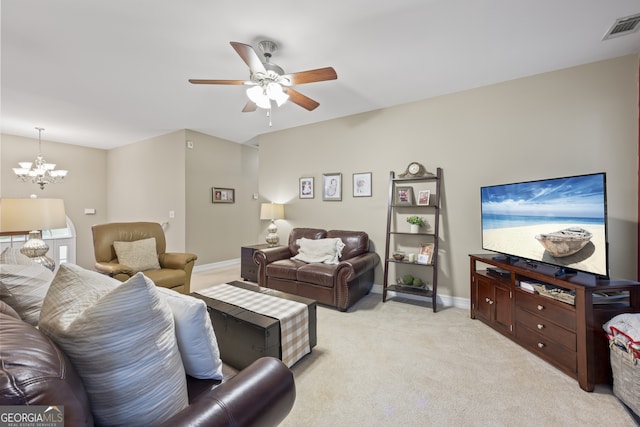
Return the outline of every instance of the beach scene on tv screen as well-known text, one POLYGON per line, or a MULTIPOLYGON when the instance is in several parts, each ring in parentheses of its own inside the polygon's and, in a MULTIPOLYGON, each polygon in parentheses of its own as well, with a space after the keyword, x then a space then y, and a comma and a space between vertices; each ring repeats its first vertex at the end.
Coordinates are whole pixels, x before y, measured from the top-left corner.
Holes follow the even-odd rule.
POLYGON ((603 276, 607 276, 606 225, 606 213, 604 179, 602 174, 590 175, 485 187, 481 188, 482 230, 482 239, 483 249, 591 273, 603 276))

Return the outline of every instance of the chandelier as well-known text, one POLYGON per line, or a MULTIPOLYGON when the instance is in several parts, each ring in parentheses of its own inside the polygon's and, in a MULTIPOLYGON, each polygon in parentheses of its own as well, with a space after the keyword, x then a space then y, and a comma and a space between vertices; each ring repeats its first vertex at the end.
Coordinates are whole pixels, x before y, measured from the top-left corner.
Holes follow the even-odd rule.
POLYGON ((39 147, 38 154, 34 162, 19 162, 20 168, 12 168, 19 182, 31 182, 39 185, 41 189, 44 189, 45 185, 49 183, 61 183, 68 172, 67 170, 55 170, 56 164, 46 162, 42 154, 41 145, 41 132, 45 129, 36 127, 39 133, 39 147))

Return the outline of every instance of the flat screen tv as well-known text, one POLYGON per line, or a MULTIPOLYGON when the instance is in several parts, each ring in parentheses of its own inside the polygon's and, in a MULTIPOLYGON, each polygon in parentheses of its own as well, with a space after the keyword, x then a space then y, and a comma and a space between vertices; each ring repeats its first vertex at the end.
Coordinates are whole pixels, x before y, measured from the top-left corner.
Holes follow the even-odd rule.
POLYGON ((508 257, 543 263, 558 267, 558 275, 573 273, 580 271, 605 278, 609 277, 607 226, 606 173, 591 174, 481 187, 482 248, 508 257))

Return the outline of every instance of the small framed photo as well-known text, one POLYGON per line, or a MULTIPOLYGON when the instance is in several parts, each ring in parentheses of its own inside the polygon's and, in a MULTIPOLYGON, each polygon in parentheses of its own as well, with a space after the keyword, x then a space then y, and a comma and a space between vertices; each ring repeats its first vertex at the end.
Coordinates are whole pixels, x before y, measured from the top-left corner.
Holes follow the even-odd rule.
POLYGON ((418 199, 417 204, 420 205, 429 205, 430 194, 430 190, 420 190, 418 194, 418 199))
POLYGON ((353 197, 372 197, 372 187, 371 183, 372 179, 372 175, 371 171, 366 173, 353 173, 353 197))
POLYGON ((226 188, 212 187, 212 203, 235 203, 235 189, 226 188))
POLYGON ((410 186, 396 186, 395 203, 397 205, 414 205, 414 201, 413 188, 410 186))
POLYGON ((330 201, 341 201, 342 197, 341 193, 342 185, 342 173, 328 173, 323 175, 323 200, 330 201))
POLYGON ((432 264, 434 253, 434 249, 435 245, 432 243, 425 243, 420 245, 417 261, 420 264, 432 264))
POLYGON ((314 198, 314 177, 304 177, 299 179, 299 199, 310 199, 314 198))

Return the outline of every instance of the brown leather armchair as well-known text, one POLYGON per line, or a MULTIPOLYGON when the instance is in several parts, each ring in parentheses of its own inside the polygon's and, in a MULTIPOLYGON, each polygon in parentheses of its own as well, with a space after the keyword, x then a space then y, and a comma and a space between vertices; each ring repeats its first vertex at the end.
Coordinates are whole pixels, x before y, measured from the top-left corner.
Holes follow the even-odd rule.
POLYGON ((113 244, 114 241, 131 242, 154 237, 156 241, 156 248, 160 269, 147 270, 142 272, 158 286, 169 288, 178 292, 186 294, 190 294, 190 284, 191 276, 197 255, 190 253, 166 253, 166 241, 163 229, 159 223, 149 222, 130 222, 126 223, 110 223, 92 226, 95 258, 95 269, 99 272, 108 275, 122 281, 126 281, 136 273, 132 268, 119 263, 113 244))

